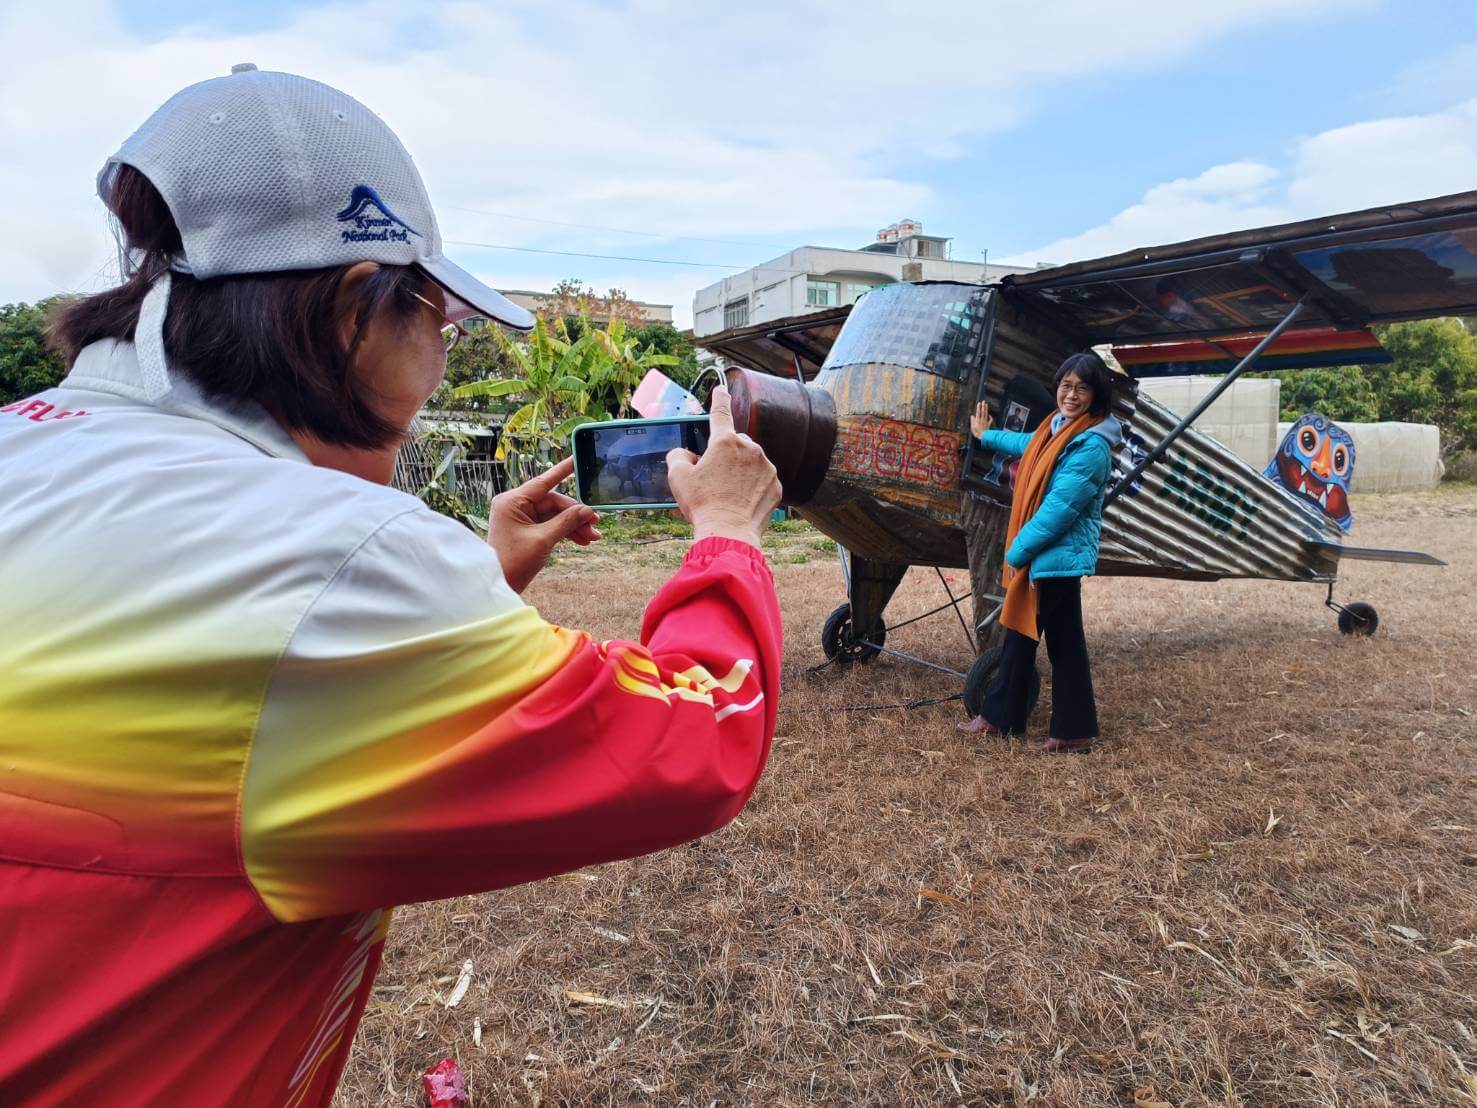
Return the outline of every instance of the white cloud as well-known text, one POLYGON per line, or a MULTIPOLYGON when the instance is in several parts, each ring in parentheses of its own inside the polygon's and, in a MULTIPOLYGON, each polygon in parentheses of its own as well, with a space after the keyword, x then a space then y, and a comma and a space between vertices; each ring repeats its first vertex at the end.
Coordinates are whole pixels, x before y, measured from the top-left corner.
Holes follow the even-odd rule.
POLYGON ((1300 144, 1287 190, 1287 206, 1299 216, 1348 211, 1379 204, 1444 195, 1477 187, 1477 99, 1471 99, 1440 112, 1425 115, 1373 120, 1324 132, 1300 144))
POLYGON ((1422 110, 1467 99, 1477 94, 1477 41, 1456 44, 1443 54, 1430 58, 1424 58, 1402 70, 1378 93, 1381 101, 1404 110, 1422 110))
POLYGON ((1137 246, 1177 241, 1212 233, 1279 221, 1281 208, 1268 200, 1279 175, 1273 167, 1253 162, 1235 162, 1212 167, 1195 177, 1178 179, 1152 186, 1139 202, 1114 215, 1108 222, 1076 235, 1055 241, 1010 260, 1018 264, 1031 264, 1038 260, 1055 264, 1112 253, 1137 246))
POLYGON ((1460 192, 1477 186, 1477 98, 1431 114, 1371 120, 1323 132, 1297 142, 1285 169, 1251 161, 1213 166, 1197 176, 1152 186, 1141 200, 1100 225, 1019 255, 1019 265, 1041 261, 1059 264, 1203 236, 1460 192))
MULTIPOLYGON (((930 163, 958 155, 973 138, 1014 126, 1029 112, 1038 88, 1103 74, 1176 65, 1228 32, 1343 10, 1341 0, 1246 0, 1236 5, 1189 5, 1169 0, 1112 6, 1089 0, 1013 5, 913 3, 904 12, 885 2, 826 0, 804 5, 765 0, 739 6, 652 0, 397 5, 385 0, 304 9, 270 31, 225 33, 203 26, 147 39, 124 29, 108 0, 0 6, 0 39, 8 46, 0 77, 0 226, 8 262, 0 271, 0 302, 98 286, 114 254, 91 182, 102 159, 169 94, 243 60, 313 76, 353 93, 384 116, 418 158, 448 238, 642 256, 661 248, 700 261, 750 262, 777 251, 650 240, 483 218, 451 209, 455 205, 579 223, 661 230, 663 234, 789 242, 804 237, 865 235, 878 225, 928 208, 930 163)), ((453 251, 501 284, 523 284, 556 264, 488 252, 453 251)), ((685 296, 724 271, 683 271, 622 281, 640 299, 685 296)), ((1182 201, 1212 208, 1236 187, 1209 181, 1210 195, 1182 201)), ((561 270, 604 280, 572 258, 561 270)))

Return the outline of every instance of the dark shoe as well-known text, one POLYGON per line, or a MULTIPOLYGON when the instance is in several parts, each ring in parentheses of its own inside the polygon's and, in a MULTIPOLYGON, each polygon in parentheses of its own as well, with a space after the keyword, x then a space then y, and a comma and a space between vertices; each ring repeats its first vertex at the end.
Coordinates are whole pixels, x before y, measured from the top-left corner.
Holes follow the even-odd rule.
POLYGON ((1069 739, 1048 738, 1035 746, 1037 750, 1046 753, 1088 753, 1092 750, 1094 739, 1069 739))
POLYGON ((982 735, 993 738, 1005 738, 1004 733, 986 720, 981 716, 976 716, 969 720, 958 724, 956 729, 961 733, 982 735))

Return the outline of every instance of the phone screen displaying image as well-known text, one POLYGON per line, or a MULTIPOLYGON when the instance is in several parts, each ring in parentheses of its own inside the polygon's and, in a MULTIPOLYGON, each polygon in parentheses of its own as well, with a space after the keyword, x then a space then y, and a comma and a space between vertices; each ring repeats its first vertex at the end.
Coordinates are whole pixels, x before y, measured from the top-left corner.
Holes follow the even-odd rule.
POLYGON ((707 444, 707 417, 616 421, 586 425, 573 432, 579 500, 595 508, 674 507, 674 502, 668 481, 666 455, 670 450, 682 446, 700 455, 707 444))

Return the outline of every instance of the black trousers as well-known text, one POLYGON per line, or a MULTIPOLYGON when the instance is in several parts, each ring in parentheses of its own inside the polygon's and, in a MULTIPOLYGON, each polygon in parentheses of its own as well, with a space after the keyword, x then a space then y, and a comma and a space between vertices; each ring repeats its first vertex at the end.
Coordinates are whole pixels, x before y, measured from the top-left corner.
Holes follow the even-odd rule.
MULTIPOLYGON (((1046 578, 1036 583, 1038 598, 1038 629, 1045 640, 1052 669, 1052 710, 1048 736, 1067 740, 1097 738, 1098 722, 1082 618, 1080 578, 1046 578)), ((1027 721, 1030 683, 1035 664, 1037 641, 1007 628, 998 670, 986 696, 983 714, 988 723, 1007 734, 1024 733, 1027 721)))

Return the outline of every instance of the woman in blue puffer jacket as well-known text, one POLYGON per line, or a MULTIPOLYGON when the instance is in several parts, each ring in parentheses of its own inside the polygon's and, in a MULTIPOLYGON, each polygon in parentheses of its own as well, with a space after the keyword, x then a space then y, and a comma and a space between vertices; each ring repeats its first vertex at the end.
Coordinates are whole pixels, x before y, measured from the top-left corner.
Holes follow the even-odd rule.
POLYGON ((1038 638, 1044 635, 1053 672, 1051 721, 1043 749, 1058 752, 1086 752, 1098 735, 1098 723, 1082 620, 1080 579, 1096 571, 1104 494, 1122 427, 1109 412, 1112 390, 1110 371, 1095 353, 1070 355, 1056 373, 1057 411, 1033 433, 991 430, 991 416, 983 401, 973 415, 970 428, 983 447, 1021 459, 1015 478, 1004 574, 1006 599, 1001 618, 1006 630, 999 667, 986 696, 982 715, 960 725, 960 731, 1001 736, 1024 733, 1038 638))

